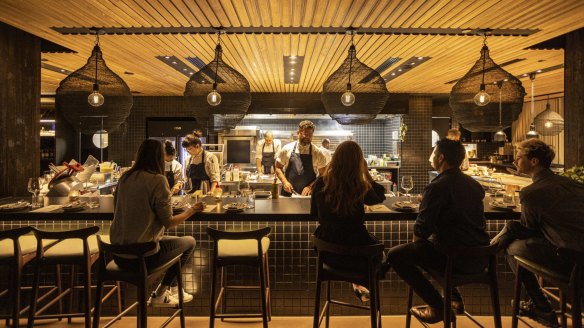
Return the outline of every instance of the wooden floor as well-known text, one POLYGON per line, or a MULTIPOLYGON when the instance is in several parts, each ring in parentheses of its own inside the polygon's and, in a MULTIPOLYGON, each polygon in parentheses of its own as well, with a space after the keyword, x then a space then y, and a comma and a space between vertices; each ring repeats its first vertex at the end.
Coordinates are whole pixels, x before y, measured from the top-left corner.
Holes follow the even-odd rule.
MULTIPOLYGON (((307 328, 312 327, 312 317, 273 317, 269 325, 270 328, 307 328)), ((336 317, 331 317, 331 328, 354 328, 369 327, 369 318, 364 316, 338 316, 336 317)), ((218 318, 214 327, 221 328, 249 328, 262 327, 261 321, 236 321, 234 320, 222 322, 218 318)), ((67 324, 65 319, 63 322, 53 321, 35 322, 35 326, 51 328, 79 328, 83 327, 83 319, 74 319, 72 324, 67 324)), ((383 326, 391 328, 400 327, 405 327, 405 316, 383 316, 383 326)), ((187 317, 186 322, 186 327, 208 327, 210 320, 206 317, 187 317)), ((111 327, 122 328, 131 328, 136 327, 136 321, 134 317, 126 317, 111 327)), ((457 328, 477 327, 466 318, 458 318, 457 328)), ((165 318, 161 317, 151 317, 148 321, 149 326, 154 327, 158 327, 164 322, 165 318)), ((487 328, 494 327, 492 317, 478 317, 479 322, 487 328)), ((511 327, 511 317, 503 317, 503 327, 511 327)), ((180 324, 177 317, 168 327, 179 328, 180 324)), ((416 320, 412 320, 412 328, 417 328, 422 327, 416 320)), ((533 323, 534 327, 543 327, 543 326, 533 323)), ((5 327, 5 323, 3 320, 0 327, 5 327)), ((443 324, 436 324, 435 327, 441 327, 443 324)), ((520 323, 519 327, 527 327, 520 323)), ((24 319, 20 324, 25 324, 24 319)), ((104 319, 102 323, 108 321, 104 319)))

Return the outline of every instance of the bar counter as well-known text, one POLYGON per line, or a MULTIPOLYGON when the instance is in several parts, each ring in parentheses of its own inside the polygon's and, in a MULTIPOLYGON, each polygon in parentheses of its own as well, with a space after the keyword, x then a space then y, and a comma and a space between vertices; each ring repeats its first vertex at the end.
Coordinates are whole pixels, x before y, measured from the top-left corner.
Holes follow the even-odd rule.
MULTIPOLYGON (((186 291, 194 294, 193 302, 186 303, 187 316, 209 316, 209 280, 213 245, 206 232, 207 227, 231 231, 253 230, 269 226, 273 230, 270 236, 269 261, 273 315, 284 316, 298 315, 311 316, 313 311, 317 258, 310 241, 310 237, 317 227, 319 222, 310 217, 310 198, 282 198, 276 199, 256 199, 255 209, 248 209, 236 214, 226 212, 222 207, 213 209, 210 213, 199 213, 192 216, 188 221, 164 233, 177 236, 191 235, 196 239, 197 245, 190 264, 184 267, 183 277, 186 291)), ((101 227, 100 234, 108 234, 113 214, 113 197, 102 197, 100 208, 65 213, 61 210, 48 213, 32 213, 28 210, 13 212, 0 212, 0 230, 31 225, 43 230, 66 230, 97 226, 101 227)), ((365 226, 388 248, 411 241, 416 212, 398 212, 391 210, 387 212, 367 212, 365 226)), ((401 315, 405 313, 407 292, 406 285, 391 269, 381 284, 382 311, 384 315, 401 315)), ((482 286, 469 286, 461 289, 467 309, 472 313, 483 315, 491 315, 488 290, 482 286)), ((502 313, 508 315, 511 311, 510 303, 514 276, 502 255, 497 259, 501 307, 502 313)), ((498 233, 508 219, 519 219, 520 211, 500 211, 489 208, 487 196, 485 202, 486 229, 491 237, 498 233)), ((258 293, 231 291, 228 296, 228 306, 230 310, 256 312, 259 306, 258 293)), ((236 284, 243 285, 257 282, 257 273, 249 267, 238 267, 226 270, 227 279, 236 284)), ((339 282, 332 285, 332 296, 345 301, 357 301, 349 284, 339 282)), ((366 315, 360 311, 348 308, 333 307, 333 312, 338 315, 366 315)), ((65 203, 69 200, 65 197, 45 199, 47 204, 65 203)), ((115 307, 114 302, 104 306, 104 315, 112 314, 115 307)), ((390 210, 393 202, 404 198, 388 198, 384 203, 390 210)), ((168 310, 155 309, 149 314, 158 315, 166 314, 168 310)), ((126 293, 126 305, 134 296, 134 291, 126 293)), ((1 199, 0 204, 13 202, 19 199, 1 199)), ((212 198, 205 198, 205 203, 212 205, 216 203, 212 198)), ((231 201, 227 198, 221 203, 226 204, 231 201)))

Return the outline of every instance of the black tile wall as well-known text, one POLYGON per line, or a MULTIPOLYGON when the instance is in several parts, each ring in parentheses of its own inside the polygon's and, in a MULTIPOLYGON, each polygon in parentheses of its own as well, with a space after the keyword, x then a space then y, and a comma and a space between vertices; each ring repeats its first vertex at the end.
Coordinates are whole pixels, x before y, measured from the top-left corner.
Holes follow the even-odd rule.
POLYGON ((432 150, 432 142, 431 138, 432 124, 432 96, 410 96, 408 115, 403 115, 403 120, 407 127, 407 131, 402 146, 402 164, 400 176, 409 175, 413 176, 414 186, 413 193, 421 193, 424 187, 428 182, 428 171, 432 169, 428 160, 432 150))
MULTIPOLYGON (((168 232, 169 235, 191 235, 197 239, 197 247, 190 264, 184 267, 183 276, 186 290, 194 295, 194 300, 186 304, 186 314, 192 316, 206 316, 209 312, 209 268, 213 245, 206 233, 206 228, 211 227, 222 230, 239 231, 252 230, 267 226, 272 227, 271 242, 269 251, 272 294, 273 314, 281 316, 290 315, 312 316, 314 300, 316 263, 316 255, 311 246, 310 237, 317 226, 317 222, 237 222, 211 222, 189 221, 168 232)), ((381 284, 382 310, 385 315, 402 315, 406 306, 406 284, 391 270, 381 284)), ((410 241, 413 227, 413 221, 372 221, 366 223, 367 228, 389 248, 410 241)), ((0 223, 1 230, 30 225, 46 230, 60 230, 73 229, 96 225, 102 228, 100 233, 107 235, 111 221, 5 221, 0 223)), ((461 289, 467 308, 472 313, 482 315, 491 315, 488 288, 481 286, 468 286, 461 289)), ((498 276, 502 313, 508 315, 510 311, 510 301, 512 294, 513 275, 502 256, 498 260, 498 276)), ((260 302, 257 293, 250 292, 244 293, 231 292, 228 296, 227 304, 229 311, 247 311, 258 312, 260 302)), ((250 268, 241 266, 228 269, 226 273, 229 281, 238 284, 257 284, 257 272, 250 268)), ((351 302, 356 301, 349 283, 333 283, 332 297, 351 302)), ((504 226, 505 221, 488 221, 487 229, 492 237, 504 226)), ((363 312, 347 308, 333 307, 333 314, 356 315, 363 315, 363 312)), ((124 286, 125 305, 135 298, 135 289, 129 286, 124 286)), ((0 267, 0 287, 6 287, 8 272, 6 267, 0 267)), ((104 315, 112 314, 114 309, 114 299, 104 306, 104 315)), ((43 272, 43 279, 47 282, 53 278, 53 268, 43 272)), ((162 309, 149 309, 149 313, 153 315, 167 314, 168 310, 162 309)), ((6 309, 6 298, 0 298, 0 313, 6 309)), ((28 267, 25 284, 30 284, 31 271, 28 267)), ((28 301, 28 293, 23 300, 28 301)), ((61 271, 69 272, 67 267, 61 271)), ((422 301, 416 299, 417 305, 422 301)))

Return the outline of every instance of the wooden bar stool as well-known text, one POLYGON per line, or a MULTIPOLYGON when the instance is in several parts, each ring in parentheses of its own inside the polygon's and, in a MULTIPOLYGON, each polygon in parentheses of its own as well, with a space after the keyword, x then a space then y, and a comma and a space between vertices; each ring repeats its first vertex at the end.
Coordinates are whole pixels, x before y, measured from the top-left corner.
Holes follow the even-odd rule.
MULTIPOLYGON (((33 232, 37 240, 37 245, 36 259, 34 263, 35 267, 28 320, 28 327, 32 328, 36 319, 60 318, 65 317, 70 319, 74 317, 85 317, 85 328, 91 327, 91 266, 96 262, 99 257, 96 234, 99 230, 99 227, 93 227, 76 230, 66 231, 41 231, 33 228, 33 232), (83 312, 79 313, 72 313, 71 309, 72 305, 70 301, 68 313, 64 313, 60 308, 58 314, 48 314, 41 314, 57 302, 74 291, 76 286, 71 285, 66 289, 62 291, 41 308, 37 310, 39 303, 37 299, 41 272, 44 266, 49 265, 62 265, 64 264, 81 267, 81 271, 83 274, 83 312), (47 240, 58 240, 58 242, 47 249, 40 246, 47 240)), ((118 307, 121 311, 119 285, 113 287, 108 296, 112 295, 114 291, 118 291, 118 307)), ((59 272, 56 279, 60 279, 59 272)))
MULTIPOLYGON (((147 287, 174 265, 180 273, 181 269, 180 259, 182 254, 177 255, 175 258, 163 265, 149 271, 146 266, 145 260, 146 254, 156 249, 157 245, 156 242, 150 242, 138 244, 122 245, 112 245, 103 241, 99 235, 97 239, 99 247, 100 255, 97 274, 98 279, 95 300, 95 308, 93 322, 93 328, 99 328, 101 309, 101 298, 104 281, 123 281, 136 286, 138 295, 137 300, 102 327, 106 328, 110 326, 133 308, 138 306, 138 314, 137 326, 143 328, 147 328, 147 287), (113 261, 113 254, 120 255, 131 255, 137 257, 139 264, 135 271, 128 271, 121 268, 113 261)), ((181 328, 185 328, 185 321, 183 299, 183 291, 182 274, 179 274, 178 279, 179 300, 178 309, 165 321, 161 327, 165 327, 179 314, 181 328)))
MULTIPOLYGON (((488 246, 456 249, 450 250, 446 253, 447 259, 445 272, 439 272, 431 270, 425 270, 443 288, 444 294, 444 327, 456 327, 456 316, 452 316, 451 304, 452 298, 452 289, 458 287, 470 284, 483 284, 489 286, 493 311, 494 327, 498 328, 502 328, 496 269, 496 256, 498 244, 497 243, 488 246), (453 272, 453 263, 458 259, 464 258, 471 258, 475 259, 488 258, 488 265, 485 271, 475 274, 460 274, 453 272)), ((409 286, 408 295, 408 310, 406 316, 406 328, 410 328, 412 312, 413 289, 409 286)), ((480 327, 483 327, 471 314, 466 311, 463 314, 480 327)), ((425 327, 429 327, 425 322, 419 321, 425 327)))
POLYGON ((267 227, 255 231, 239 232, 228 232, 207 228, 207 233, 214 241, 213 263, 211 277, 210 314, 210 328, 214 327, 215 318, 254 318, 261 317, 264 328, 268 328, 268 322, 271 318, 270 286, 269 279, 268 249, 270 244, 270 240, 267 236, 271 233, 271 227, 267 227), (221 303, 228 290, 248 290, 251 289, 259 289, 262 307, 262 314, 238 314, 226 313, 226 308, 225 303, 221 303), (226 285, 224 282, 224 267, 230 265, 248 265, 258 267, 260 286, 242 286, 226 285), (221 271, 221 280, 219 294, 215 301, 216 289, 217 272, 220 267, 221 271), (221 315, 216 313, 219 304, 223 304, 221 315))
POLYGON ((519 256, 514 256, 517 263, 517 272, 515 281, 512 320, 512 328, 517 328, 519 319, 528 326, 533 327, 519 315, 519 302, 521 295, 521 276, 529 272, 533 273, 543 278, 546 282, 550 282, 560 290, 560 297, 559 297, 561 321, 562 327, 567 328, 567 312, 568 305, 565 296, 566 294, 571 296, 571 316, 573 328, 582 328, 582 315, 581 311, 582 295, 582 284, 584 277, 584 253, 562 248, 558 249, 559 256, 573 263, 573 268, 569 275, 564 274, 554 270, 553 268, 546 267, 519 256))
POLYGON ((313 318, 313 328, 318 328, 325 316, 325 326, 329 328, 330 308, 332 304, 367 310, 370 311, 371 328, 381 328, 381 307, 379 281, 384 275, 388 268, 381 263, 385 246, 383 244, 379 244, 360 246, 350 246, 331 243, 321 240, 312 235, 311 240, 318 254, 317 276, 314 315, 313 318), (352 304, 331 299, 331 281, 344 281, 361 285, 369 289, 370 297, 370 306, 352 304), (356 268, 356 271, 335 268, 324 262, 324 258, 327 254, 341 256, 361 258, 367 260, 368 266, 364 268, 356 268), (322 282, 327 282, 326 297, 326 301, 321 313, 320 307, 321 289, 322 282))

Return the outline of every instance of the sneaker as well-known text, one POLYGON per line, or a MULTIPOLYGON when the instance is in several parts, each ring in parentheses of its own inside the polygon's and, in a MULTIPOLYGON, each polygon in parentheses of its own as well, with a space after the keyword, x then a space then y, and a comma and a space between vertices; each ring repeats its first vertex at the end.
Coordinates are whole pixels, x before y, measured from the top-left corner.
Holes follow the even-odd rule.
MULTIPOLYGON (((178 301, 179 297, 179 293, 178 286, 171 286, 170 289, 171 295, 177 299, 178 301)), ((183 289, 183 302, 189 302, 193 300, 193 295, 188 293, 183 289)))
POLYGON ((148 305, 150 306, 157 307, 174 307, 178 306, 179 300, 178 302, 178 298, 174 297, 169 290, 166 290, 162 295, 158 296, 156 296, 155 292, 152 293, 148 301, 148 305))
POLYGON ((540 309, 530 300, 528 301, 521 301, 519 305, 519 315, 522 316, 527 317, 545 326, 546 327, 555 328, 559 327, 557 318, 556 314, 553 310, 549 311, 544 311, 540 309))

